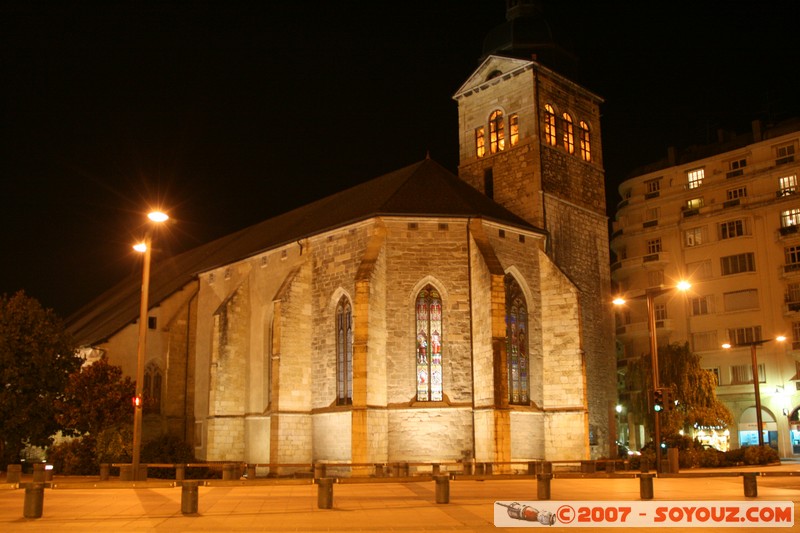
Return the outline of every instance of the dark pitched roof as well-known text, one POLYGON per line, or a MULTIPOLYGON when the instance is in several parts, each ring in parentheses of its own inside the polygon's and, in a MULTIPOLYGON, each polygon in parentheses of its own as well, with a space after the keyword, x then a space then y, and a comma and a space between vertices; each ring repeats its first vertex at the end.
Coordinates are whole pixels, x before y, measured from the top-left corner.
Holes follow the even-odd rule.
MULTIPOLYGON (((381 215, 485 218, 531 231, 542 232, 476 190, 432 160, 427 159, 280 215, 167 259, 155 262, 152 269, 149 300, 152 307, 187 285, 201 272, 235 262, 276 247, 343 226, 381 215)), ((138 318, 141 289, 141 275, 131 275, 68 318, 67 327, 80 345, 91 345, 104 340, 138 318)))

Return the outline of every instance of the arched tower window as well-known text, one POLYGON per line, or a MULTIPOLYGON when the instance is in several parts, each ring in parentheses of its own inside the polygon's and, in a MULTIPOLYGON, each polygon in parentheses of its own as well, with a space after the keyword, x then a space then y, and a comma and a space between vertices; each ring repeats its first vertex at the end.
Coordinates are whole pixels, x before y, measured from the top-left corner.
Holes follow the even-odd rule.
POLYGON ((563 129, 563 144, 568 153, 573 154, 574 152, 574 132, 573 121, 571 117, 568 113, 562 113, 563 129))
POLYGON ((544 107, 544 132, 545 142, 551 146, 555 146, 557 141, 556 130, 556 118, 554 110, 550 104, 546 104, 544 107))
POLYGON ((336 339, 337 361, 337 405, 345 405, 352 404, 353 366, 352 368, 353 345, 352 314, 352 309, 349 301, 346 297, 342 297, 339 302, 336 309, 336 339))
POLYGON ((580 121, 579 126, 579 140, 580 152, 581 158, 585 161, 591 161, 591 152, 590 133, 589 126, 585 121, 580 121))
POLYGON ((489 120, 490 142, 490 152, 493 154, 505 149, 505 129, 503 113, 501 110, 495 110, 490 116, 489 120))
POLYGON ((524 295, 518 283, 511 274, 506 274, 505 279, 506 313, 506 323, 507 329, 506 333, 508 368, 508 386, 510 403, 529 404, 529 369, 527 323, 527 307, 524 295))
POLYGON ((416 322, 416 367, 417 401, 443 401, 442 356, 442 304, 439 292, 430 283, 418 293, 415 306, 416 322))
POLYGON ((149 362, 145 369, 143 384, 143 409, 145 413, 160 414, 163 375, 159 367, 155 362, 149 362))

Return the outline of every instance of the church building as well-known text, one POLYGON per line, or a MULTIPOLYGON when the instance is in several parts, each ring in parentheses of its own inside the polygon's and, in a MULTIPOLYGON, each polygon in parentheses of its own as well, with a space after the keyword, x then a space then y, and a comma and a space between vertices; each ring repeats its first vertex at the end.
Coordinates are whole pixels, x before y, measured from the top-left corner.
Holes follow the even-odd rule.
MULTIPOLYGON (((393 462, 446 462, 468 458, 497 464, 496 470, 512 470, 514 461, 587 459, 615 453, 611 424, 615 394, 615 372, 600 127, 599 98, 556 70, 572 61, 554 42, 534 2, 508 1, 508 21, 489 35, 484 59, 454 96, 459 108, 460 162, 457 176, 429 158, 154 264, 151 283, 145 375, 144 441, 162 434, 177 435, 193 445, 197 459, 285 465, 319 462, 367 464, 393 462)), ((87 353, 104 353, 128 375, 136 375, 140 280, 132 276, 72 316, 67 325, 87 353)))

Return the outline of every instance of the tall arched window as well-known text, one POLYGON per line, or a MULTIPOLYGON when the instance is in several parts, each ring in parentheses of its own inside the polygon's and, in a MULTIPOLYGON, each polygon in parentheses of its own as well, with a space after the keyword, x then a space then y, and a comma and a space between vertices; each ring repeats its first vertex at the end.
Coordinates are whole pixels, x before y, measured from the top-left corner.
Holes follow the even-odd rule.
POLYGON ((585 121, 580 121, 579 126, 579 130, 580 152, 581 156, 584 161, 591 161, 591 152, 590 133, 589 126, 585 121))
POLYGON ((160 410, 162 390, 162 383, 163 379, 161 370, 155 362, 149 362, 145 369, 143 383, 143 409, 145 413, 160 414, 160 410))
POLYGON ((337 305, 336 314, 336 339, 337 361, 337 405, 345 405, 352 404, 352 394, 353 372, 352 364, 353 346, 352 313, 350 302, 346 297, 342 297, 337 305))
POLYGON ((511 274, 506 274, 505 279, 506 313, 506 323, 507 329, 506 333, 507 349, 509 402, 517 404, 529 404, 529 370, 527 324, 527 307, 524 295, 518 283, 511 274))
POLYGON ((544 132, 545 142, 551 146, 555 146, 557 141, 556 128, 556 119, 554 109, 549 103, 544 106, 544 132))
POLYGON ((505 149, 505 130, 503 112, 499 110, 495 110, 490 116, 489 122, 490 138, 490 152, 493 154, 505 149))
POLYGON ((416 313, 416 367, 417 401, 443 401, 442 356, 442 304, 439 292, 429 284, 420 291, 416 299, 415 309, 416 313))
POLYGON ((570 154, 574 153, 574 134, 573 121, 571 117, 568 113, 562 113, 563 131, 563 143, 564 147, 570 154))

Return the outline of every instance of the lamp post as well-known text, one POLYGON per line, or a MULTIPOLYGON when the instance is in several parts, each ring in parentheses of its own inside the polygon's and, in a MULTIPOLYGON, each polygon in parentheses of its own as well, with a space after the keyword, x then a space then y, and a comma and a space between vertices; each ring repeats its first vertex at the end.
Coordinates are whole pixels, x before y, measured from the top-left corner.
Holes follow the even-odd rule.
MULTIPOLYGON (((151 254, 152 234, 152 226, 146 232, 144 241, 133 246, 135 250, 144 254, 143 261, 142 277, 137 354, 137 367, 134 406, 134 425, 133 432, 132 475, 134 480, 141 480, 139 474, 142 436, 143 388, 144 372, 144 365, 146 354, 147 319, 149 292, 151 254)), ((162 223, 169 219, 163 212, 155 211, 147 215, 152 222, 162 223)))
POLYGON ((763 431, 763 425, 761 407, 761 403, 757 354, 757 347, 772 340, 783 342, 786 338, 783 336, 778 336, 773 339, 765 339, 742 343, 732 344, 726 343, 721 346, 726 349, 749 346, 751 354, 752 376, 753 377, 757 428, 758 442, 759 446, 764 446, 763 431))
MULTIPOLYGON (((674 287, 669 287, 649 288, 645 290, 644 296, 647 306, 649 345, 652 366, 651 370, 652 374, 653 392, 651 396, 651 401, 654 400, 655 392, 660 388, 659 381, 659 377, 657 343, 657 337, 654 299, 658 296, 670 292, 675 289, 684 292, 691 288, 691 284, 686 281, 681 281, 674 287)), ((661 427, 659 413, 654 407, 654 433, 656 460, 656 471, 661 473, 661 462, 662 458, 661 447, 661 427)), ((625 298, 619 297, 612 302, 616 305, 621 305, 625 304, 625 298)))

